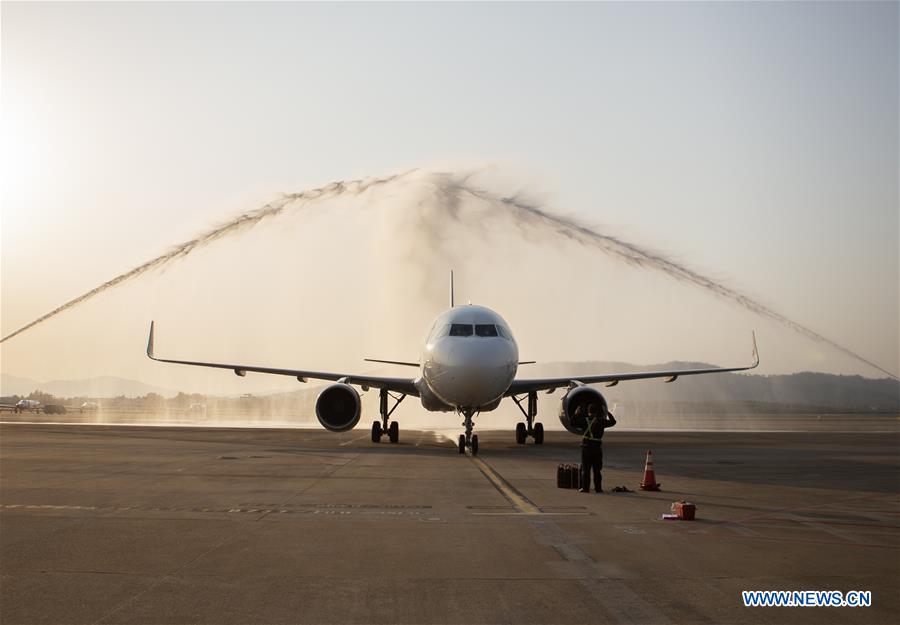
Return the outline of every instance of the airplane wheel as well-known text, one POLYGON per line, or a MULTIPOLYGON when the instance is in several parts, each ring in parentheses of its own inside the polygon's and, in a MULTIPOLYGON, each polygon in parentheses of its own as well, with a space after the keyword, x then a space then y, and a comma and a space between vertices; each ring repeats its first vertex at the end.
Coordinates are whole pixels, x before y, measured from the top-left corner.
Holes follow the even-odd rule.
POLYGON ((371 437, 372 442, 379 443, 381 438, 382 432, 381 423, 378 421, 374 421, 372 426, 371 437))
POLYGON ((465 452, 465 436, 461 434, 459 437, 458 442, 458 448, 459 454, 464 454, 465 452))
POLYGON ((534 435, 534 442, 538 445, 543 444, 544 438, 544 429, 542 423, 539 422, 534 425, 533 437, 534 435))
POLYGON ((472 453, 473 455, 477 455, 478 451, 478 437, 477 435, 473 435, 471 441, 471 445, 472 453))
POLYGON ((395 421, 390 424, 388 432, 390 443, 397 443, 399 439, 399 423, 395 421))
POLYGON ((516 443, 520 445, 525 444, 527 436, 527 432, 525 424, 519 421, 516 426, 516 432, 515 430, 516 439, 516 443))

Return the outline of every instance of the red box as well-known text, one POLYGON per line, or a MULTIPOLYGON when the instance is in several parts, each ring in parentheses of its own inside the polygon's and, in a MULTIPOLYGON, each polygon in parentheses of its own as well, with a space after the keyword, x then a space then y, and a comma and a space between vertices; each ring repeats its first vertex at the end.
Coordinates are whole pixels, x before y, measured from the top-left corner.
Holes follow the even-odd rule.
POLYGON ((679 502, 672 503, 672 511, 682 520, 694 520, 695 516, 696 507, 694 504, 683 501, 679 502))

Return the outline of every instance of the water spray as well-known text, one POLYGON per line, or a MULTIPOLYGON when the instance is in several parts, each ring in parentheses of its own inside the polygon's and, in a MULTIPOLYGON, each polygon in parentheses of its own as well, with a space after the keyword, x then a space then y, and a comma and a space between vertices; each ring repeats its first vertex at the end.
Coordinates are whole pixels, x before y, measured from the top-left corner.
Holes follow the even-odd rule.
POLYGON ((830 347, 894 379, 896 375, 851 350, 742 293, 669 258, 665 255, 605 233, 573 218, 564 216, 518 196, 502 196, 471 182, 477 171, 463 173, 425 172, 411 170, 384 177, 336 181, 324 186, 285 195, 257 209, 244 213, 205 232, 67 302, 0 339, 2 343, 114 287, 187 256, 218 240, 242 233, 264 220, 281 215, 286 211, 312 207, 318 202, 345 197, 359 196, 374 188, 385 187, 405 181, 416 173, 435 190, 432 203, 419 202, 419 227, 432 241, 436 238, 442 224, 447 222, 463 224, 461 208, 466 198, 482 202, 501 215, 509 218, 523 233, 551 234, 600 251, 617 260, 636 267, 658 271, 679 281, 693 285, 765 318, 772 320, 807 338, 830 347))

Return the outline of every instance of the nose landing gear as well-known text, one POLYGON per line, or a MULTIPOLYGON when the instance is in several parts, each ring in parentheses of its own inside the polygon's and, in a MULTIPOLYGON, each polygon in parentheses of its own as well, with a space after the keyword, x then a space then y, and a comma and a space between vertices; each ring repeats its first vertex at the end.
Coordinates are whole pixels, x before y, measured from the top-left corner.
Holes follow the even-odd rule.
POLYGON ((376 443, 380 442, 382 435, 387 434, 391 443, 397 443, 399 440, 399 424, 395 421, 389 423, 389 417, 406 396, 405 394, 396 395, 384 389, 380 389, 380 407, 381 421, 374 421, 372 426, 371 435, 371 440, 376 443), (388 402, 389 398, 394 400, 394 404, 389 409, 388 402))
POLYGON ((459 454, 464 454, 467 447, 471 450, 473 456, 478 454, 478 436, 472 433, 474 425, 473 418, 475 411, 471 409, 460 409, 464 416, 464 421, 462 425, 466 428, 465 433, 460 435, 458 439, 458 448, 459 454))
POLYGON ((512 398, 525 417, 526 423, 519 422, 516 426, 516 440, 517 444, 525 444, 528 436, 532 436, 536 445, 542 444, 544 439, 544 429, 542 423, 539 422, 535 423, 534 420, 537 415, 537 393, 534 391, 528 393, 527 398, 527 407, 522 407, 523 399, 512 394, 512 398))

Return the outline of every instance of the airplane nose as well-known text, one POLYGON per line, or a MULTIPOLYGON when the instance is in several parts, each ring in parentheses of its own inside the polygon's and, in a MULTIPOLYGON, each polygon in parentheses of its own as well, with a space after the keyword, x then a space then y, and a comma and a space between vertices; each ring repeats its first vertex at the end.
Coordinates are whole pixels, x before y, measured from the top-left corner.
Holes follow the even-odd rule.
POLYGON ((488 344, 494 341, 477 342, 477 343, 460 341, 451 344, 443 355, 443 364, 448 367, 477 370, 482 369, 491 369, 508 365, 512 359, 507 349, 503 349, 501 344, 488 344))
POLYGON ((453 405, 470 406, 484 405, 494 400, 504 392, 515 373, 516 357, 506 344, 482 339, 451 341, 437 347, 432 353, 434 366, 430 377, 435 389, 444 401, 453 405))

